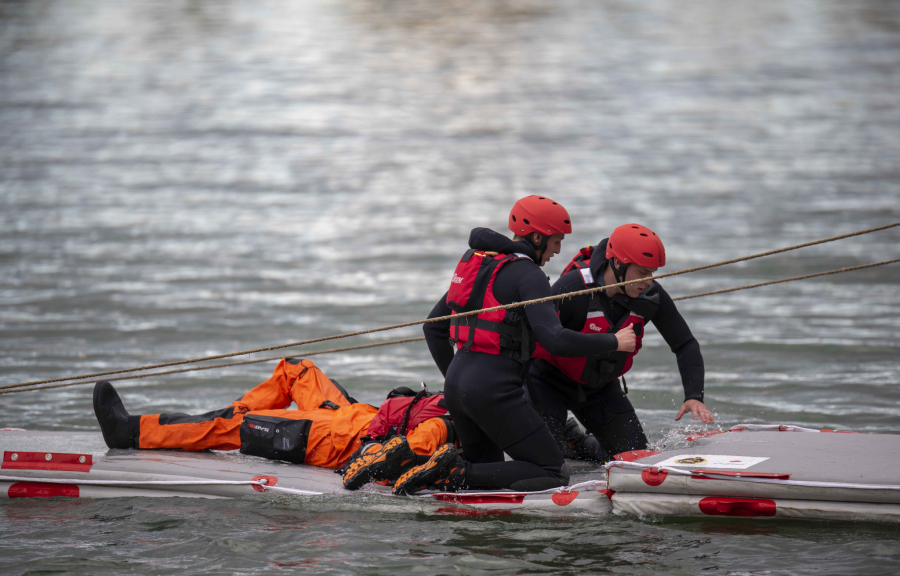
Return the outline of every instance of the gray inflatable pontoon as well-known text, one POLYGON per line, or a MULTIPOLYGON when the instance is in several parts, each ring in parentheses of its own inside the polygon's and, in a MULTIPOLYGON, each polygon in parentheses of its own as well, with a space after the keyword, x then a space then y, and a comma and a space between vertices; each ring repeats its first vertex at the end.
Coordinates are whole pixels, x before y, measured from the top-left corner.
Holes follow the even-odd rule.
POLYGON ((779 425, 740 425, 723 434, 715 432, 695 439, 689 448, 658 453, 644 451, 620 454, 607 466, 614 513, 690 517, 732 516, 741 517, 900 521, 900 435, 843 433, 779 425))
MULTIPOLYGON (((691 447, 663 452, 636 451, 621 454, 607 465, 607 474, 578 462, 569 487, 539 492, 501 491, 421 494, 418 498, 434 502, 433 513, 467 515, 536 511, 604 513, 691 517, 806 518, 814 519, 900 521, 900 435, 833 433, 790 426, 739 425, 724 433, 718 431, 694 438, 691 447)), ((234 452, 191 452, 107 449, 99 433, 0 431, 0 448, 4 455, 0 472, 0 498, 45 497, 163 497, 230 498, 256 495, 263 492, 313 498, 350 494, 343 489, 340 476, 328 469, 278 462, 234 452)), ((391 498, 389 487, 371 484, 362 490, 391 498)))
MULTIPOLYGON (((0 498, 53 497, 107 498, 112 497, 165 497, 228 498, 250 496, 263 492, 311 498, 351 494, 342 487, 342 478, 330 469, 274 461, 237 452, 193 452, 108 449, 99 433, 76 433, 9 431, 0 430, 0 449, 4 453, 0 474, 0 498)), ((435 502, 433 513, 464 515, 508 513, 514 510, 540 510, 569 513, 577 509, 598 513, 608 513, 612 506, 604 491, 606 483, 602 468, 591 467, 591 474, 574 474, 571 488, 538 492, 476 492, 423 494, 420 498, 435 502)), ((362 491, 392 497, 388 486, 369 484, 362 491)))

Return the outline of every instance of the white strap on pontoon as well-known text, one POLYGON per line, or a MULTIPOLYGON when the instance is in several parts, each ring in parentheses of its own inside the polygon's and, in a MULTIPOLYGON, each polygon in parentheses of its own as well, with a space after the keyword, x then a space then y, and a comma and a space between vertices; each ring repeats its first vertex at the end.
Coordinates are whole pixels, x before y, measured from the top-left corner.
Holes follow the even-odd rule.
POLYGON ((33 482, 55 484, 66 484, 108 486, 130 486, 134 487, 147 486, 213 486, 246 485, 263 487, 265 491, 271 490, 302 495, 319 495, 323 493, 273 486, 268 486, 265 480, 253 481, 199 480, 149 481, 77 479, 40 478, 12 476, 0 476, 0 481, 19 482, 33 482))
MULTIPOLYGON (((900 485, 878 485, 828 482, 785 480, 762 478, 738 477, 720 474, 704 470, 701 475, 719 480, 797 486, 825 488, 840 488, 870 490, 900 490, 900 485)), ((653 468, 677 475, 688 476, 695 476, 691 471, 665 466, 655 466, 651 464, 644 464, 633 462, 616 461, 605 464, 608 473, 613 468, 617 467, 639 469, 644 470, 653 468)))
MULTIPOLYGON (((517 496, 526 496, 546 494, 554 494, 566 492, 573 492, 587 490, 597 490, 606 488, 606 480, 590 480, 570 486, 554 488, 538 491, 505 491, 501 490, 474 492, 467 491, 452 493, 462 496, 496 496, 500 495, 517 496)), ((430 498, 437 495, 449 494, 445 492, 434 492, 420 495, 421 498, 430 498)))
POLYGON ((765 431, 769 430, 797 432, 821 432, 820 430, 807 428, 791 425, 767 424, 741 424, 730 427, 730 431, 765 431))
POLYGON ((273 491, 299 495, 322 495, 322 492, 318 492, 302 490, 276 486, 269 486, 262 484, 264 491, 274 490, 273 491))

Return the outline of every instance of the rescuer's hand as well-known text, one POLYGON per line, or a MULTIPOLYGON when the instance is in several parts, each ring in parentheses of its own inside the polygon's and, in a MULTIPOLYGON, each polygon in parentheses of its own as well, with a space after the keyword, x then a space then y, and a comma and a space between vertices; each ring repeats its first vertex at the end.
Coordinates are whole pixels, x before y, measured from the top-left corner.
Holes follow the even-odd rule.
POLYGON ((710 411, 706 407, 702 401, 692 399, 684 402, 677 415, 674 421, 679 421, 682 417, 684 415, 689 412, 692 414, 694 420, 702 420, 702 422, 709 424, 714 423, 714 418, 710 411))
POLYGON ((629 325, 618 331, 615 335, 618 341, 617 351, 632 352, 635 350, 636 342, 636 338, 634 331, 633 324, 629 324, 629 325))

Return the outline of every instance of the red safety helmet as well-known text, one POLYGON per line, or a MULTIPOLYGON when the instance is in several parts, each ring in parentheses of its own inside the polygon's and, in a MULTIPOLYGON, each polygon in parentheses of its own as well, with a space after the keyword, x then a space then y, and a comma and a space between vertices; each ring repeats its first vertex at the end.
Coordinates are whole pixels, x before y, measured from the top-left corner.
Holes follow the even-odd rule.
POLYGON ((547 237, 556 233, 570 234, 572 230, 569 214, 564 207, 548 197, 534 195, 519 199, 514 205, 509 215, 509 230, 522 237, 533 232, 539 232, 547 237))
POLYGON ((647 227, 637 224, 626 224, 616 228, 610 236, 606 247, 606 259, 616 258, 626 265, 633 264, 650 268, 657 268, 665 266, 665 250, 662 242, 656 234, 647 227))

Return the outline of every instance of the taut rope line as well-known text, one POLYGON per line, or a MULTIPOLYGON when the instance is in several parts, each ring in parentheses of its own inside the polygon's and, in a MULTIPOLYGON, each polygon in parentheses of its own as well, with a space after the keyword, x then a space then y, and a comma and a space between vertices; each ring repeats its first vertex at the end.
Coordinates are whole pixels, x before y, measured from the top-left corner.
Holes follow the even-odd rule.
POLYGON ((87 379, 102 376, 147 370, 194 363, 286 348, 343 338, 368 334, 406 327, 448 320, 454 316, 459 317, 470 316, 492 311, 496 311, 520 307, 596 292, 646 281, 648 279, 656 280, 713 268, 812 246, 900 226, 900 221, 890 224, 760 253, 710 264, 644 278, 563 294, 472 311, 458 314, 408 322, 382 327, 270 346, 230 353, 109 371, 22 383, 19 386, 26 386, 73 380, 87 379))
MULTIPOLYGON (((277 356, 232 363, 211 365, 166 371, 108 378, 107 381, 115 381, 131 379, 138 379, 150 377, 197 371, 267 362, 284 358, 286 356, 277 356)), ((393 340, 376 343, 308 352, 303 354, 304 358, 311 356, 384 346, 425 340, 424 336, 412 338, 393 340)), ((5 392, 0 392, 2 394, 17 392, 25 392, 33 390, 44 390, 72 386, 82 384, 91 384, 96 382, 96 379, 23 389, 17 389, 5 392)), ((23 384, 0 385, 0 390, 15 388, 23 388, 23 384)))
POLYGON ((829 271, 794 277, 770 281, 737 287, 678 297, 673 299, 673 301, 684 300, 712 295, 732 292, 782 283, 841 273, 851 271, 880 266, 900 262, 900 259, 893 259, 874 263, 842 268, 829 271))
MULTIPOLYGON (((725 293, 771 285, 875 267, 900 262, 900 258, 881 262, 842 268, 824 272, 725 289, 674 298, 674 301, 725 293)), ((212 365, 144 374, 115 377, 106 379, 110 381, 114 381, 143 378, 219 368, 259 363, 278 360, 286 356, 277 356, 232 363, 212 365)), ((308 352, 303 354, 304 358, 310 356, 398 344, 426 340, 423 337, 387 341, 378 343, 308 352)), ((78 385, 96 383, 95 379, 29 388, 25 384, 13 384, 0 386, 1 394, 51 389, 78 385)))

